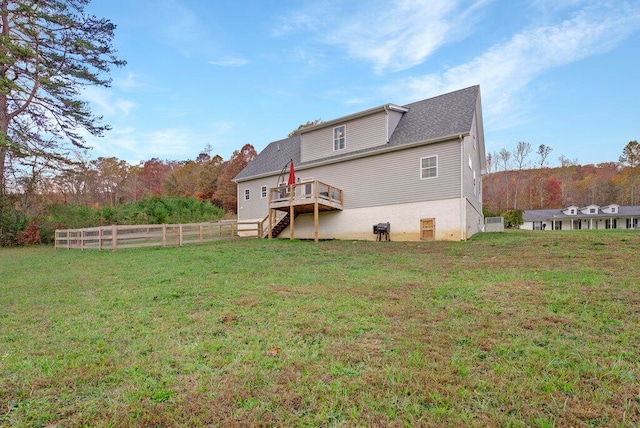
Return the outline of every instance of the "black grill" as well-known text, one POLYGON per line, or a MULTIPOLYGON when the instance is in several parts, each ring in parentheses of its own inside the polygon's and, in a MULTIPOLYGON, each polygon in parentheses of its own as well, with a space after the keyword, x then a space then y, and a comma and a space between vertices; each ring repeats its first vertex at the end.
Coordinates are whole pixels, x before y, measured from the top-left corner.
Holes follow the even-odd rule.
POLYGON ((377 236, 377 241, 381 241, 383 237, 384 237, 386 241, 390 241, 390 235, 389 237, 390 229, 390 223, 388 222, 386 223, 379 223, 375 225, 373 225, 373 233, 378 235, 377 236))

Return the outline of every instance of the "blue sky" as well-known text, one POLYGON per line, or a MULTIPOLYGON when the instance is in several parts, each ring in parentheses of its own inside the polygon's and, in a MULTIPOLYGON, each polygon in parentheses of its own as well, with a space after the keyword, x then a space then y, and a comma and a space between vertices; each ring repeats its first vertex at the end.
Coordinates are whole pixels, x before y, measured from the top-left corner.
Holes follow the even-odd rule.
POLYGON ((114 45, 128 66, 112 70, 112 88, 89 88, 83 95, 113 129, 101 138, 90 138, 91 157, 115 157, 135 163, 155 157, 168 160, 194 159, 208 145, 225 159, 248 142, 259 151, 309 120, 329 120, 387 103, 404 104, 477 84, 481 86, 487 152, 514 149, 519 140, 529 142, 535 149, 542 143, 552 148, 548 163, 556 166, 561 155, 584 164, 616 161, 629 140, 640 140, 640 0, 591 1, 587 0, 322 0, 318 1, 268 0, 93 0, 87 11, 110 20, 117 25, 114 45))

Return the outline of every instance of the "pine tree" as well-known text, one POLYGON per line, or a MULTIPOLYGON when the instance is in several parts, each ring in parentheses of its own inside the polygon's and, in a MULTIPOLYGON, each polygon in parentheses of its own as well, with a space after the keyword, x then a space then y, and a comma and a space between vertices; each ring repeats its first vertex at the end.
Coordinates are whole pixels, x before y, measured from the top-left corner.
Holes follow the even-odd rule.
POLYGON ((87 103, 80 98, 82 88, 88 85, 108 87, 111 81, 107 76, 111 66, 124 66, 125 62, 117 59, 111 43, 115 27, 110 21, 87 14, 85 8, 90 0, 0 0, 0 197, 6 194, 6 170, 9 162, 18 162, 36 155, 58 161, 66 161, 69 147, 86 148, 83 131, 95 136, 101 135, 109 127, 101 123, 101 118, 93 116, 87 103))

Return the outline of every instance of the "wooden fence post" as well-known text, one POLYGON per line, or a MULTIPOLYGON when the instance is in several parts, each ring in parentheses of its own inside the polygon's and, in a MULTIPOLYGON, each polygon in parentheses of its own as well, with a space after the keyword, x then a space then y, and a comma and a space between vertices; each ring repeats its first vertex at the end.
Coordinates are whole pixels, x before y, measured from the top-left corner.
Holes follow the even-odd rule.
POLYGON ((112 225, 112 251, 117 251, 117 246, 118 232, 117 227, 116 225, 112 225))
POLYGON ((162 226, 162 247, 166 247, 166 224, 163 223, 162 226))
POLYGON ((178 246, 181 247, 183 242, 183 231, 182 224, 179 224, 179 239, 178 246))

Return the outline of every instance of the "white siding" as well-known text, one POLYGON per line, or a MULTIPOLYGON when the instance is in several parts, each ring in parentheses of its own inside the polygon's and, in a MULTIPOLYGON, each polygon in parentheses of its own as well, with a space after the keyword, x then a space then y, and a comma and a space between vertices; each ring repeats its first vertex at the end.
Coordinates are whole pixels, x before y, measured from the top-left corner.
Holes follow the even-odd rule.
MULTIPOLYGON (((392 241, 420 241, 420 219, 435 218, 436 240, 460 240, 460 204, 459 199, 446 200, 382 206, 375 209, 365 208, 353 209, 335 212, 320 213, 319 226, 319 239, 368 240, 375 240, 377 236, 373 234, 373 224, 390 222, 392 241)), ((313 214, 306 214, 295 217, 295 239, 314 239, 314 227, 313 214)), ((282 232, 281 237, 289 237, 289 227, 282 232)))

